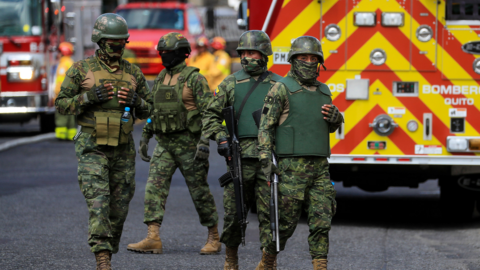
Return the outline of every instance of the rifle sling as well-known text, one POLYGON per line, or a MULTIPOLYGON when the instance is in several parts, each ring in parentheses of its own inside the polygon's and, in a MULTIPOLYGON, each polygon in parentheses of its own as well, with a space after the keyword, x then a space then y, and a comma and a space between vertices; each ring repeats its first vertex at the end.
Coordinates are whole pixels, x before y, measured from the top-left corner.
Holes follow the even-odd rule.
POLYGON ((249 97, 261 82, 269 75, 269 71, 264 71, 266 72, 262 73, 258 79, 245 96, 242 102, 238 111, 235 116, 237 122, 237 124, 239 120, 244 107, 249 97))

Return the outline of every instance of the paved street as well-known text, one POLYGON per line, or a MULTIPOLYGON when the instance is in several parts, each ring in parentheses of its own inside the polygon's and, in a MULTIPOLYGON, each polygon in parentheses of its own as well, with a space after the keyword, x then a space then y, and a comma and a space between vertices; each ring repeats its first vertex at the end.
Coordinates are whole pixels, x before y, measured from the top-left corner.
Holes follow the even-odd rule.
MULTIPOLYGON (((438 207, 439 191, 435 179, 421 185, 419 189, 392 188, 382 193, 367 193, 355 188, 343 188, 340 183, 336 184, 338 205, 338 211, 333 223, 329 260, 329 269, 399 269, 480 269, 480 225, 478 220, 459 224, 440 216, 438 207)), ((73 142, 47 141, 19 146, 0 153, 0 269, 95 269, 94 257, 87 244, 87 223, 88 213, 84 199, 78 187, 76 171, 77 167, 73 142)), ((182 177, 177 171, 173 179, 164 222, 160 230, 165 254, 159 255, 130 253, 126 249, 127 244, 141 240, 146 236, 146 226, 142 223, 144 190, 149 166, 137 156, 136 192, 131 204, 122 239, 120 253, 113 255, 113 269, 223 269, 224 249, 221 255, 202 256, 197 253, 207 239, 207 229, 201 226, 182 177)), ((308 228, 303 219, 278 260, 279 269, 312 269, 307 242, 308 228)), ((258 223, 254 214, 248 216, 247 243, 239 252, 241 269, 254 269, 261 256, 258 238, 258 223)), ((223 160, 216 153, 214 142, 211 146, 209 182, 221 217, 223 217, 222 192, 216 179, 225 171, 223 160)), ((20 130, 11 135, 1 135, 2 142, 12 137, 29 136, 31 131, 20 130)), ((142 124, 138 124, 135 133, 135 142, 139 141, 142 124)), ((11 132, 6 125, 0 125, 0 134, 11 132)), ((151 153, 156 143, 152 140, 149 147, 151 153)))

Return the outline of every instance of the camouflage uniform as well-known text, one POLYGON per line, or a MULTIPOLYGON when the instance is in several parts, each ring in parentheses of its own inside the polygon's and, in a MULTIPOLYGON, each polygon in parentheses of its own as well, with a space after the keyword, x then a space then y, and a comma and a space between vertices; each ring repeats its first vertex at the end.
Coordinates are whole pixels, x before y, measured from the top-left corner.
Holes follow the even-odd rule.
MULTIPOLYGON (((244 200, 248 210, 255 202, 257 207, 257 214, 259 221, 261 246, 265 246, 270 235, 269 205, 270 195, 270 189, 261 168, 260 164, 258 160, 259 156, 257 149, 258 141, 256 137, 245 138, 240 138, 241 156, 244 200)), ((218 142, 219 144, 219 140, 227 137, 224 126, 222 126, 223 116, 222 109, 229 106, 234 106, 235 102, 235 85, 247 82, 251 79, 249 78, 238 82, 234 74, 227 76, 215 91, 215 95, 213 100, 202 119, 203 125, 202 133, 205 138, 209 138, 218 142)), ((223 202, 225 211, 224 218, 224 228, 220 241, 228 247, 238 247, 241 243, 241 233, 236 212, 234 185, 229 183, 224 189, 224 197, 223 202)), ((259 50, 257 44, 265 45, 267 42, 270 47, 270 41, 268 37, 265 33, 259 36, 257 32, 262 31, 248 31, 241 36, 237 51, 246 50, 252 50, 260 51, 265 57, 259 61, 265 61, 267 55, 271 52, 271 48, 267 46, 263 47, 259 50)), ((257 65, 244 64, 244 70, 256 81, 265 70, 257 65)), ((271 78, 280 76, 270 72, 263 82, 272 85, 276 82, 271 78)), ((252 116, 242 111, 242 115, 252 116)))
MULTIPOLYGON (((330 150, 328 145, 328 151, 324 156, 320 155, 297 156, 293 155, 279 158, 278 167, 280 172, 279 195, 279 213, 280 247, 283 251, 287 240, 294 232, 303 208, 308 214, 308 224, 310 233, 308 240, 311 255, 314 260, 327 258, 329 241, 328 234, 331 227, 331 220, 336 211, 335 191, 330 180, 327 158, 330 150)), ((287 120, 292 109, 289 103, 289 96, 293 95, 283 82, 278 82, 271 89, 266 97, 259 132, 259 150, 261 159, 271 159, 272 150, 279 147, 278 140, 275 145, 275 130, 287 120)), ((320 83, 316 79, 318 74, 316 69, 300 69, 292 58, 292 68, 287 76, 294 79, 305 91, 316 91, 320 83), (306 80, 303 75, 311 79, 306 80)), ((328 136, 328 132, 334 132, 340 125, 344 118, 333 123, 328 122, 328 130, 324 130, 323 136, 328 136)), ((290 54, 289 59, 296 54, 314 54, 310 51, 322 51, 318 41, 319 48, 308 47, 298 53, 290 54)), ((266 252, 270 254, 276 254, 275 244, 268 239, 266 252)), ((321 64, 323 64, 323 55, 319 55, 321 64)), ((292 52, 296 47, 292 45, 292 52)), ((331 104, 331 98, 327 95, 329 100, 331 104)))
MULTIPOLYGON (((119 57, 115 62, 114 68, 106 63, 105 53, 101 49, 96 51, 95 55, 75 63, 66 73, 66 77, 61 86, 61 90, 55 102, 57 111, 66 115, 77 115, 82 126, 82 132, 75 141, 75 149, 78 162, 78 179, 80 188, 86 200, 89 211, 89 224, 88 241, 92 252, 97 253, 107 250, 113 253, 118 252, 119 244, 125 219, 127 215, 129 203, 134 194, 135 186, 135 149, 131 130, 119 130, 124 141, 118 142, 117 146, 99 144, 97 140, 98 130, 85 124, 92 121, 95 123, 94 112, 109 112, 109 109, 102 109, 101 105, 110 102, 96 103, 88 98, 88 91, 95 87, 95 81, 103 79, 94 77, 95 72, 107 70, 113 76, 120 75, 130 77, 133 89, 141 99, 140 104, 134 107, 136 117, 147 118, 151 109, 152 99, 149 88, 140 69, 119 57)), ((107 52, 121 56, 121 52, 109 50, 110 44, 106 44, 107 52)), ((107 13, 98 18, 104 18, 107 13)), ((99 19, 95 27, 98 27, 99 19)))
MULTIPOLYGON (((195 159, 196 149, 198 143, 200 139, 200 133, 193 133, 188 130, 175 133, 157 133, 156 139, 158 143, 154 151, 150 166, 150 170, 145 193, 145 210, 144 223, 155 222, 161 224, 164 216, 166 200, 169 192, 172 176, 176 169, 179 168, 185 178, 188 187, 202 225, 209 227, 217 224, 218 220, 215 203, 207 182, 207 177, 209 165, 207 160, 203 160, 195 159)), ((187 102, 185 98, 186 92, 190 92, 190 105, 185 107, 192 109, 196 108, 202 112, 204 111, 212 96, 204 76, 195 71, 188 78, 183 89, 184 93, 184 103, 187 102)), ((167 75, 169 78, 162 77, 160 74, 155 81, 152 91, 154 96, 158 89, 161 85, 172 85, 176 84, 176 80, 171 79, 186 68, 185 61, 171 69, 167 75)), ((144 128, 142 137, 149 139, 155 134, 151 124, 147 124, 144 128)))

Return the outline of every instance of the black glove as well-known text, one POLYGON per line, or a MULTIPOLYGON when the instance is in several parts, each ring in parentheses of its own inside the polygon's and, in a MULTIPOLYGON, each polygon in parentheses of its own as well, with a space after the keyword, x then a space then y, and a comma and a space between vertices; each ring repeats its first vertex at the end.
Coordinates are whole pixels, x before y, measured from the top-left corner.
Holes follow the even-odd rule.
POLYGON ((137 93, 135 91, 131 90, 127 92, 127 97, 125 100, 125 106, 134 107, 139 106, 141 102, 141 98, 139 98, 137 93))
POLYGON ((343 117, 336 106, 332 104, 331 103, 331 108, 329 109, 326 121, 334 124, 338 124, 342 122, 343 121, 343 117))
POLYGON ((197 145, 197 151, 195 155, 195 159, 202 160, 207 160, 209 156, 209 140, 202 136, 201 137, 197 145))
POLYGON ((106 87, 103 84, 99 86, 95 86, 95 85, 86 93, 89 101, 95 103, 99 103, 103 102, 108 101, 109 94, 113 89, 114 88, 110 89, 106 87))
POLYGON ((264 158, 265 159, 261 159, 262 172, 263 171, 265 175, 265 176, 267 179, 268 182, 269 180, 270 182, 272 173, 279 175, 280 173, 279 169, 274 165, 270 159, 264 158))
POLYGON ((230 146, 228 140, 225 138, 220 138, 218 142, 218 146, 217 149, 218 154, 226 158, 230 157, 231 156, 230 151, 230 146), (226 143, 223 143, 224 142, 226 143))
POLYGON ((148 147, 149 139, 146 137, 142 137, 142 138, 140 141, 140 147, 138 153, 139 153, 142 160, 146 162, 150 162, 151 158, 152 157, 148 156, 148 147))

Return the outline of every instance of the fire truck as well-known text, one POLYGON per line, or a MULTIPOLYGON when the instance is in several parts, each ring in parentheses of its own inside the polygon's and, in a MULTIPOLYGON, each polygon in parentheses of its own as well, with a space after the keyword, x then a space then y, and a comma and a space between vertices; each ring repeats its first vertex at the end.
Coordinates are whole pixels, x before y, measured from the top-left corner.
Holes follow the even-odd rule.
POLYGON ((128 23, 130 36, 129 41, 126 48, 132 51, 133 55, 124 58, 130 62, 138 65, 148 80, 153 80, 163 68, 160 57, 156 48, 160 37, 172 31, 179 32, 187 38, 193 50, 195 46, 196 37, 197 38, 204 34, 204 27, 198 11, 195 7, 185 3, 185 0, 177 1, 153 0, 130 0, 127 4, 118 6, 115 12, 125 18, 128 23))
POLYGON ((87 52, 91 54, 95 46, 90 41, 89 35, 96 17, 100 15, 101 0, 85 0, 81 1, 67 0, 0 0, 0 123, 12 122, 25 123, 39 116, 41 132, 49 132, 54 130, 54 115, 53 84, 54 68, 58 61, 58 53, 57 48, 60 42, 66 40, 75 44, 75 61, 83 58, 87 52))
POLYGON ((416 188, 421 183, 429 179, 439 179, 440 193, 440 208, 449 217, 470 218, 476 205, 480 209, 480 57, 480 4, 477 0, 276 0, 255 1, 250 0, 240 3, 238 25, 244 29, 265 30, 270 36, 274 53, 269 62, 269 70, 285 77, 291 67, 286 60, 292 40, 303 35, 314 36, 321 41, 327 70, 320 72, 319 80, 328 85, 333 96, 333 102, 344 115, 345 123, 330 138, 332 153, 330 160, 330 170, 333 181, 341 181, 345 187, 356 186, 366 191, 383 191, 393 186, 416 188))

